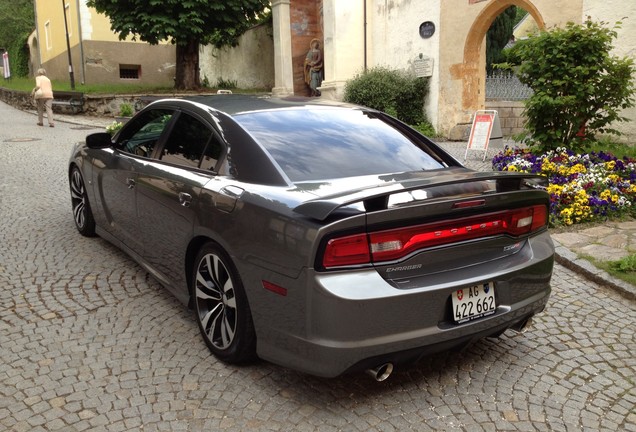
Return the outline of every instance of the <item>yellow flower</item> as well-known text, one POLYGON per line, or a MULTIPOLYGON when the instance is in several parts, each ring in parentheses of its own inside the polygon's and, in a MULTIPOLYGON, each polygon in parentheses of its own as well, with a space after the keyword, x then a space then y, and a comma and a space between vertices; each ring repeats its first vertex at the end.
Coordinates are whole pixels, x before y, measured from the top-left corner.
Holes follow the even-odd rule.
POLYGON ((562 193, 564 188, 562 185, 554 184, 550 184, 547 188, 547 192, 550 194, 554 194, 558 196, 560 196, 562 193))
POLYGON ((570 168, 570 173, 583 173, 587 172, 586 168, 583 164, 579 163, 570 168))
POLYGON ((600 198, 603 200, 609 200, 611 196, 611 191, 607 189, 606 189, 600 194, 600 198))
POLYGON ((541 168, 543 172, 551 172, 556 171, 556 166, 546 158, 544 158, 543 161, 542 166, 541 168))
POLYGON ((572 225, 573 221, 571 217, 572 215, 572 209, 570 208, 566 208, 560 211, 559 215, 560 217, 566 225, 572 225))
POLYGON ((605 162, 605 168, 609 171, 610 171, 614 170, 616 163, 616 162, 612 160, 612 161, 605 162))

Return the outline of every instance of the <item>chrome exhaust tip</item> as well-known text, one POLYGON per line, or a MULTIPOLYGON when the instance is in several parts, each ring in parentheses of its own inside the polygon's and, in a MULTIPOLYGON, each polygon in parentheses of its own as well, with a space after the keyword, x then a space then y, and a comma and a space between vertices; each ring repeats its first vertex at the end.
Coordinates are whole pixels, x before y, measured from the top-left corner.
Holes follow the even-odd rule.
POLYGON ((524 332, 531 326, 532 322, 532 317, 527 318, 529 319, 523 320, 521 321, 512 326, 511 329, 519 333, 523 333, 524 332))
POLYGON ((367 368, 366 372, 373 377, 376 381, 381 382, 385 380, 390 376, 393 371, 393 363, 384 363, 374 368, 368 369, 367 368))

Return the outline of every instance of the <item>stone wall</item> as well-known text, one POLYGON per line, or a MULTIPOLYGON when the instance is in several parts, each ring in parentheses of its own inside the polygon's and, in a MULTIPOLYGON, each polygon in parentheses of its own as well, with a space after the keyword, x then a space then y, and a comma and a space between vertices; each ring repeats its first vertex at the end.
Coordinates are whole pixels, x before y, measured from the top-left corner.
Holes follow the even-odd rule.
POLYGON ((499 116, 502 133, 504 137, 513 137, 524 132, 524 125, 525 119, 523 115, 524 107, 523 101, 508 101, 495 100, 491 101, 486 101, 486 109, 491 110, 496 110, 499 116))
POLYGON ((249 89, 263 89, 270 90, 274 85, 274 52, 271 26, 267 23, 252 28, 240 37, 238 46, 218 48, 211 45, 202 46, 200 56, 200 77, 202 81, 207 80, 210 86, 215 87, 220 80, 235 83, 238 88, 249 89))
MULTIPOLYGON (((97 96, 89 95, 85 95, 85 100, 83 114, 97 116, 114 116, 119 114, 119 106, 124 103, 128 103, 139 109, 143 107, 146 103, 140 95, 101 95, 97 96)), ((35 105, 31 97, 30 92, 13 90, 0 87, 0 100, 10 105, 23 110, 35 110, 35 105)), ((69 114, 73 113, 70 108, 62 106, 53 105, 54 112, 69 114)), ((169 97, 173 95, 163 95, 169 97)))

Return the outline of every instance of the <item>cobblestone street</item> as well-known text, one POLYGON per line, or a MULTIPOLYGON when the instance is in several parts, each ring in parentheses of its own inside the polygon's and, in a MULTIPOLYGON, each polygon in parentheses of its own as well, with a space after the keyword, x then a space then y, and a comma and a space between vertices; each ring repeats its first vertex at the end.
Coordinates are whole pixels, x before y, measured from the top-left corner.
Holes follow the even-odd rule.
POLYGON ((58 122, 54 129, 36 126, 36 117, 0 103, 0 357, 0 430, 15 431, 262 431, 403 431, 407 430, 496 431, 636 431, 636 303, 557 264, 553 279, 553 293, 547 308, 522 335, 508 330, 499 340, 484 340, 459 353, 444 353, 407 368, 399 368, 386 382, 377 383, 364 373, 323 380, 262 362, 238 368, 216 361, 203 343, 193 315, 125 254, 100 238, 84 238, 76 232, 73 222, 66 169, 73 143, 100 129, 58 122))

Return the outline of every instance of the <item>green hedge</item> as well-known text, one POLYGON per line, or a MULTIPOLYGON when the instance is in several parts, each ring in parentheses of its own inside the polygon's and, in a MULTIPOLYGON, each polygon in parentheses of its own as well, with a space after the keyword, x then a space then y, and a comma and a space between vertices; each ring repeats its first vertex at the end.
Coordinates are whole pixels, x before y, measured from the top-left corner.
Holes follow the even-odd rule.
POLYGON ((21 77, 27 77, 29 73, 29 51, 27 43, 28 35, 22 38, 18 38, 11 44, 7 48, 10 58, 10 70, 12 76, 21 77))
POLYGON ((423 109, 425 99, 429 90, 429 78, 417 78, 407 73, 380 67, 370 69, 350 80, 345 84, 344 101, 365 106, 385 112, 408 124, 415 125, 427 122, 423 109))

